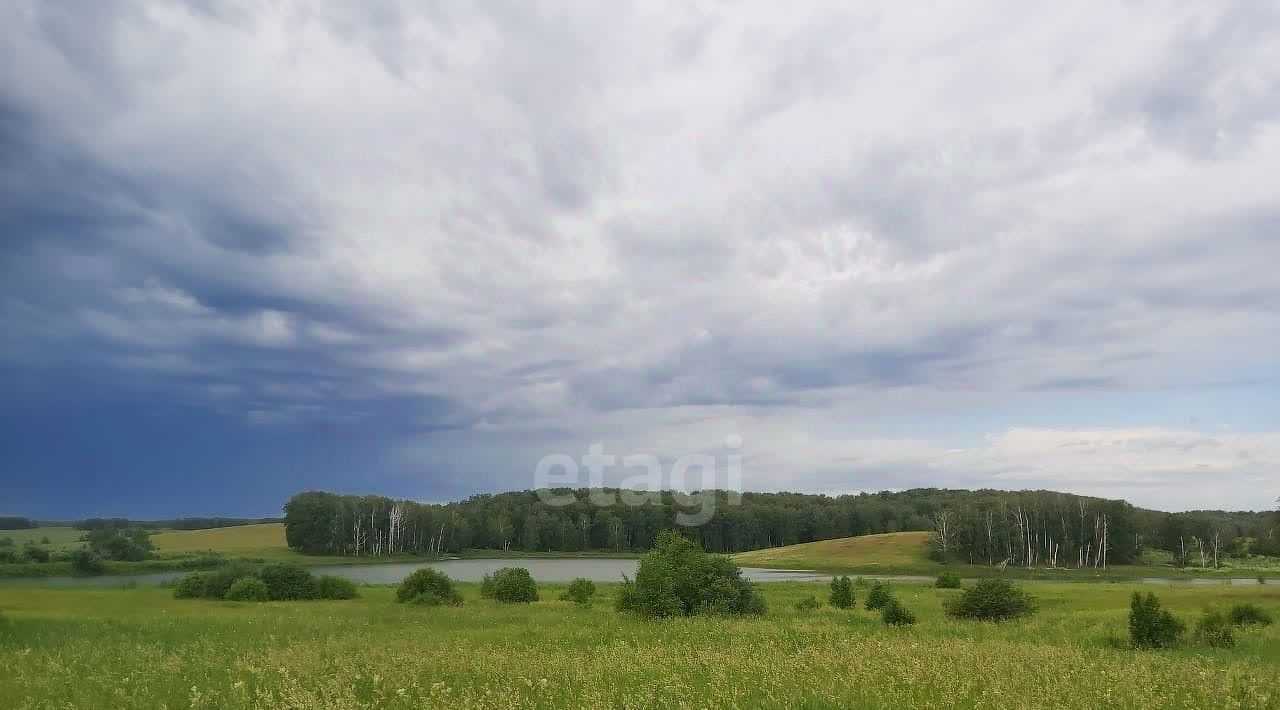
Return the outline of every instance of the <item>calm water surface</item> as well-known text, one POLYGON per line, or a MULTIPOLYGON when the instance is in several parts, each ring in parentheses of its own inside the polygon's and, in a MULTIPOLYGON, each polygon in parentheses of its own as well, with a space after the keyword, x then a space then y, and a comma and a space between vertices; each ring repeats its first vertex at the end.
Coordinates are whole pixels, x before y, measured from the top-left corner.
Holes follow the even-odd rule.
MULTIPOLYGON (((509 558, 505 559, 465 559, 418 562, 359 565, 333 565, 307 566, 313 573, 343 577, 362 584, 396 584, 413 571, 425 567, 438 569, 458 581, 479 583, 484 575, 503 567, 515 566, 527 568, 535 580, 542 582, 566 582, 580 576, 598 582, 619 582, 623 575, 634 576, 639 560, 634 558, 620 559, 616 558, 552 559, 509 558)), ((106 575, 94 577, 65 577, 27 578, 0 580, 0 585, 65 587, 72 586, 117 587, 133 582, 141 586, 162 584, 182 576, 189 572, 176 571, 133 575, 106 575)), ((802 570, 776 570, 743 568, 744 575, 756 582, 824 580, 830 576, 802 570)))
MULTIPOLYGON (((580 576, 597 582, 618 582, 625 575, 633 578, 639 560, 632 558, 569 558, 551 559, 509 558, 505 559, 461 559, 437 561, 359 565, 325 565, 307 567, 315 573, 343 577, 362 584, 396 584, 413 571, 425 567, 436 568, 458 581, 479 582, 484 575, 503 567, 514 566, 527 568, 536 580, 542 582, 566 582, 580 576)), ((68 577, 24 578, 0 580, 0 585, 62 587, 80 586, 101 587, 117 587, 129 584, 146 585, 164 584, 188 572, 162 572, 138 575, 107 575, 95 577, 68 577)), ((778 570, 743 567, 745 577, 758 582, 795 581, 819 581, 829 579, 830 575, 804 570, 778 570)), ((1143 578, 1132 581, 1148 584, 1257 584, 1258 580, 1251 578, 1143 578)), ((860 575, 867 578, 900 581, 932 581, 934 577, 911 575, 860 575)))

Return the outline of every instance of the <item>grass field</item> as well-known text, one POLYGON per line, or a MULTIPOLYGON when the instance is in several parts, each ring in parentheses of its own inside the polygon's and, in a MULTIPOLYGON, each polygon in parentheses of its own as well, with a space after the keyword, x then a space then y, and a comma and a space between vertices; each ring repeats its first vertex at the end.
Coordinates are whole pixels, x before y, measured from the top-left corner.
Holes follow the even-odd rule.
POLYGON ((277 523, 258 524, 195 530, 166 531, 154 533, 151 540, 158 554, 193 554, 212 552, 227 556, 261 557, 265 558, 298 557, 297 553, 288 549, 285 539, 284 525, 277 523))
MULTIPOLYGON (((462 585, 467 602, 462 608, 420 608, 395 604, 390 588, 364 588, 356 601, 249 604, 171 599, 168 590, 0 589, 0 708, 363 708, 478 707, 743 708, 752 707, 961 708, 1280 708, 1280 625, 1241 633, 1233 650, 1190 647, 1157 653, 1114 648, 1107 636, 1124 634, 1129 584, 1027 583, 1043 607, 1032 619, 999 625, 950 620, 940 612, 947 590, 896 584, 896 593, 921 619, 914 628, 890 628, 866 610, 795 612, 794 602, 811 594, 826 598, 822 583, 763 584, 771 611, 765 618, 649 621, 618 614, 604 598, 587 610, 554 600, 557 589, 544 587, 538 604, 506 606, 480 599, 475 585, 462 585)), ((1189 621, 1202 607, 1251 599, 1280 615, 1280 595, 1275 587, 1223 587, 1162 589, 1164 603, 1189 621)))
POLYGON ((63 549, 72 549, 80 546, 79 538, 83 535, 84 531, 69 527, 38 527, 22 530, 0 530, 0 538, 13 539, 16 545, 22 546, 29 542, 40 545, 51 551, 63 549), (40 542, 46 538, 50 541, 46 546, 40 542))
POLYGON ((740 553, 733 556, 735 562, 743 566, 809 568, 851 567, 873 571, 877 567, 891 567, 898 569, 905 567, 933 565, 927 557, 930 532, 903 532, 836 539, 740 553))

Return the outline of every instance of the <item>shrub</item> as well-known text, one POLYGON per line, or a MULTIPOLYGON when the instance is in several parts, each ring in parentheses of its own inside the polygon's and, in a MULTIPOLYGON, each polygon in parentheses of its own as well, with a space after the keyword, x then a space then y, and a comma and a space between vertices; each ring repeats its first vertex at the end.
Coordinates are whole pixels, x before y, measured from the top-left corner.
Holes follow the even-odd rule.
POLYGON ((100 574, 105 570, 105 566, 101 557, 89 549, 82 548, 73 552, 71 556, 71 563, 73 572, 80 575, 95 575, 100 574))
POLYGON ((654 548, 641 559, 634 582, 626 579, 618 598, 619 609, 656 617, 686 616, 705 613, 733 615, 748 614, 758 615, 765 613, 765 603, 753 584, 741 576, 741 570, 725 556, 708 554, 695 542, 683 537, 673 530, 660 532, 654 548))
POLYGON ((122 561, 139 561, 149 558, 153 547, 148 531, 140 527, 125 527, 105 526, 90 531, 84 538, 94 552, 107 559, 122 561))
MULTIPOLYGON (((16 563, 20 561, 20 555, 10 547, 0 547, 0 563, 16 563)), ((5 538, 0 538, 1 541, 5 538)))
POLYGON ((829 603, 834 607, 842 609, 847 609, 853 606, 855 599, 854 594, 853 583, 848 576, 834 577, 830 584, 829 603))
POLYGON ((1204 613, 1197 623, 1196 630, 1196 638, 1203 644, 1216 648, 1232 648, 1235 644, 1233 628, 1227 616, 1215 609, 1204 613))
POLYGON ((892 595, 887 584, 880 581, 875 581, 872 586, 866 598, 865 607, 868 610, 872 610, 881 609, 892 599, 892 595))
POLYGON ((587 606, 591 604, 592 598, 596 592, 596 585, 591 581, 584 578, 576 578, 569 585, 567 589, 560 597, 561 600, 573 602, 581 606, 587 606))
POLYGON ((1153 593, 1148 593, 1145 597, 1136 591, 1131 598, 1131 610, 1129 618, 1130 639, 1133 646, 1139 648, 1166 648, 1174 645, 1184 630, 1183 624, 1168 611, 1162 609, 1159 601, 1153 593))
POLYGON ((0 548, 10 547, 14 547, 16 543, 12 538, 4 537, 0 537, 0 548))
POLYGON ((185 558, 178 561, 178 566, 182 569, 208 569, 218 567, 228 563, 227 559, 215 553, 205 553, 195 557, 185 558))
POLYGON ((397 602, 431 606, 442 605, 460 606, 463 600, 454 587, 453 582, 447 575, 430 568, 422 568, 414 572, 404 579, 396 590, 397 602))
POLYGON ((270 597, 268 585, 260 578, 249 576, 245 576, 234 581, 227 590, 223 598, 229 601, 267 601, 270 597))
POLYGON ((24 554, 28 560, 38 563, 47 563, 50 559, 50 552, 29 542, 24 549, 24 554))
POLYGON ((40 539, 40 544, 44 545, 48 545, 51 544, 50 539, 48 536, 42 536, 41 541, 40 539))
POLYGON ((481 597, 487 599, 492 599, 494 595, 494 583, 493 576, 486 573, 483 576, 480 588, 481 597))
POLYGON ((223 599, 233 583, 240 578, 248 576, 255 576, 253 567, 242 564, 234 564, 205 574, 205 585, 203 597, 211 599, 223 599))
POLYGON ((205 596, 206 583, 208 575, 201 573, 192 573, 179 578, 176 583, 174 589, 174 598, 181 599, 199 598, 205 596))
POLYGON ((1228 613, 1228 617, 1231 624, 1238 626, 1255 624, 1263 626, 1269 625, 1273 622, 1270 614, 1263 609, 1252 603, 1246 603, 1233 606, 1228 613))
POLYGON ((318 597, 318 591, 316 579, 309 571, 296 565, 288 564, 274 564, 263 567, 258 575, 267 586, 272 600, 295 600, 314 599, 318 597))
POLYGON ((616 610, 621 612, 634 611, 640 611, 639 603, 635 582, 623 573, 623 581, 615 598, 614 602, 616 610))
POLYGON ((497 570, 493 575, 493 587, 492 598, 499 602, 512 603, 526 603, 538 601, 537 585, 526 568, 508 567, 497 570))
POLYGON ((352 599, 358 597, 356 586, 352 581, 344 578, 326 575, 315 578, 315 586, 317 598, 321 599, 338 600, 352 599))
POLYGON ((1004 579, 984 579, 964 591, 960 595, 944 601, 944 608, 947 614, 954 617, 990 621, 1003 621, 1029 615, 1035 612, 1036 608, 1034 599, 1019 587, 1004 579))
POLYGON ((955 572, 949 571, 943 571, 937 578, 935 582, 935 587, 943 589, 958 589, 962 587, 962 582, 960 578, 955 572))
POLYGON ((795 604, 795 609, 799 612, 804 613, 808 613, 819 609, 821 605, 815 596, 811 595, 803 599, 802 599, 795 604))
POLYGON ((901 626, 912 625, 916 623, 916 618, 897 598, 890 598, 884 605, 881 613, 882 619, 885 624, 893 626, 901 626))

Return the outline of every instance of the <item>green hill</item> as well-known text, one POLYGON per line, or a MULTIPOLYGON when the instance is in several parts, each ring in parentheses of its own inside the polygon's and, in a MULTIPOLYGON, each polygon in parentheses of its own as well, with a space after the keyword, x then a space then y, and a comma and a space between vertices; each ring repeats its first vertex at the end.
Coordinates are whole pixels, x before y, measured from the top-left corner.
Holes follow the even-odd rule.
POLYGON ((740 565, 756 567, 819 569, 864 569, 870 572, 879 567, 896 571, 919 567, 922 571, 937 566, 928 559, 928 543, 931 533, 922 531, 877 534, 834 539, 758 550, 733 555, 733 560, 740 565))
POLYGON ((179 530, 154 533, 151 538, 157 553, 168 554, 212 552, 228 556, 238 556, 272 558, 296 557, 297 553, 288 549, 285 539, 284 525, 280 523, 259 524, 194 530, 179 530))

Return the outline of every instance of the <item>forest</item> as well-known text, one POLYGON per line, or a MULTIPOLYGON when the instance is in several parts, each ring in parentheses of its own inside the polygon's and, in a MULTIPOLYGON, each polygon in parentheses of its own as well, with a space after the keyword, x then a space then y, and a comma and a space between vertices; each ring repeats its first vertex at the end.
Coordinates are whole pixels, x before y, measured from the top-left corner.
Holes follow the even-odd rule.
POLYGON ((714 511, 703 525, 681 526, 676 521, 698 498, 674 492, 646 493, 608 489, 509 492, 474 496, 458 503, 428 504, 377 496, 343 495, 318 491, 298 493, 285 504, 286 539, 291 548, 309 554, 369 556, 455 553, 465 549, 544 551, 639 551, 649 549, 661 531, 675 528, 713 552, 728 553, 858 535, 916 530, 934 531, 934 558, 979 564, 1066 567, 1098 567, 1135 562, 1149 546, 1167 550, 1181 563, 1216 567, 1216 560, 1247 554, 1278 554, 1275 513, 1168 513, 1138 508, 1124 501, 1045 491, 948 490, 930 489, 834 496, 792 493, 743 493, 716 491, 714 505, 697 503, 714 511), (614 502, 628 494, 643 503, 623 505, 614 502))

